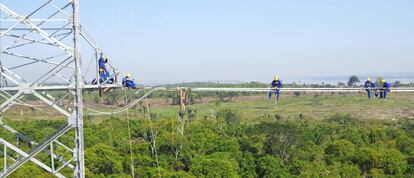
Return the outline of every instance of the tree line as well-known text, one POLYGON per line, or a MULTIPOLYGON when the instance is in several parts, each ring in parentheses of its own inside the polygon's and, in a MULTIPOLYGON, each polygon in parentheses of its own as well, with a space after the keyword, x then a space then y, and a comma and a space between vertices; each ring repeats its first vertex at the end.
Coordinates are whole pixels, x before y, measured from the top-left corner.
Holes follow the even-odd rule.
MULTIPOLYGON (((285 119, 280 115, 265 115, 267 121, 259 123, 245 123, 236 110, 220 110, 213 117, 201 119, 189 119, 185 115, 186 123, 182 134, 176 131, 180 124, 177 115, 154 117, 151 121, 147 119, 134 119, 130 122, 132 136, 132 140, 128 139, 127 121, 122 118, 113 118, 97 123, 87 123, 85 129, 86 157, 87 177, 130 177, 132 169, 137 177, 274 177, 414 177, 414 122, 409 119, 402 119, 398 121, 382 121, 362 120, 346 115, 336 115, 320 121, 311 120, 302 115, 298 115, 296 119, 285 119), (131 164, 129 145, 130 140, 132 145, 133 159, 133 170, 131 164)), ((17 128, 34 139, 44 138, 48 132, 63 122, 60 121, 31 121, 23 124, 18 122, 9 121, 17 128), (47 126, 45 130, 38 130, 47 126)), ((52 177, 35 166, 27 165, 15 172, 16 177, 38 173, 42 177, 52 177)), ((11 140, 16 138, 12 135, 8 134, 4 131, 0 131, 5 138, 11 140)), ((61 141, 71 144, 69 139, 61 141)), ((70 177, 70 170, 66 174, 70 177)))

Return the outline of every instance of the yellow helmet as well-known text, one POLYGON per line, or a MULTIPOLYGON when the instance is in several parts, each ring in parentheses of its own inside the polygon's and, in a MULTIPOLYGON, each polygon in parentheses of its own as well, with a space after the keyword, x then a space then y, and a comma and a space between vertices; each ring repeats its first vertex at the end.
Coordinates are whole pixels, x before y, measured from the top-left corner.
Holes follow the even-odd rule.
POLYGON ((383 79, 382 78, 381 83, 385 83, 385 80, 383 79))
POLYGON ((131 73, 127 73, 126 76, 128 78, 132 78, 132 77, 131 73))
POLYGON ((275 75, 274 80, 279 80, 279 78, 280 77, 276 76, 275 75))
POLYGON ((367 81, 371 81, 371 78, 368 78, 367 81))

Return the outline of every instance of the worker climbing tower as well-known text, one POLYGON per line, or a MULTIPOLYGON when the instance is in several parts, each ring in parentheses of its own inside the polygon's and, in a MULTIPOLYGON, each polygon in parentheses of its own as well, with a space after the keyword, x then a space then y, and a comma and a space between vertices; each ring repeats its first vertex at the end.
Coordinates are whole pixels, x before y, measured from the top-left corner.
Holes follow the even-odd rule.
MULTIPOLYGON (((12 141, 9 136, 2 134, 0 140, 2 159, 0 177, 6 177, 11 175, 22 166, 29 162, 58 177, 67 177, 69 172, 73 172, 73 177, 85 177, 83 118, 83 107, 82 94, 83 90, 99 90, 103 88, 116 88, 122 85, 115 83, 110 84, 103 82, 88 84, 90 79, 94 78, 99 79, 98 66, 99 57, 102 52, 86 32, 79 20, 79 7, 78 0, 38 0, 34 1, 18 0, 2 0, 0 4, 0 95, 0 124, 3 131, 17 139, 12 141), (23 114, 26 110, 39 111, 40 115, 35 117, 46 117, 51 116, 64 120, 65 124, 56 128, 42 139, 26 136, 21 129, 24 125, 18 128, 10 126, 16 116, 7 110, 19 111, 23 114), (13 9, 18 7, 18 11, 13 9)), ((116 78, 117 70, 111 66, 112 78, 116 78)))

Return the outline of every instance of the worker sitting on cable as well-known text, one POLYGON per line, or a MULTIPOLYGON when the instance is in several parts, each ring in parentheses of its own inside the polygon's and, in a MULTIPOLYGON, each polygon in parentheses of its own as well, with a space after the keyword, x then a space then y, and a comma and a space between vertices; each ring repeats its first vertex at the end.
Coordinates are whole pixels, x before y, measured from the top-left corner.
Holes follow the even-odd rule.
POLYGON ((386 99, 387 95, 390 91, 390 89, 391 85, 383 79, 383 81, 382 79, 380 83, 382 84, 379 86, 383 87, 380 89, 380 98, 385 99, 386 99))
POLYGON ((125 77, 122 79, 122 83, 123 87, 132 88, 136 88, 136 84, 134 83, 133 78, 132 78, 130 73, 127 73, 125 77))
POLYGON ((273 81, 271 83, 271 88, 272 88, 269 92, 269 99, 273 98, 272 97, 272 93, 274 93, 276 97, 277 102, 278 101, 280 96, 280 89, 282 85, 282 84, 278 77, 276 76, 275 76, 273 81))
POLYGON ((365 89, 366 90, 368 95, 368 99, 371 99, 372 93, 375 87, 375 83, 371 82, 371 78, 368 78, 364 85, 365 89))

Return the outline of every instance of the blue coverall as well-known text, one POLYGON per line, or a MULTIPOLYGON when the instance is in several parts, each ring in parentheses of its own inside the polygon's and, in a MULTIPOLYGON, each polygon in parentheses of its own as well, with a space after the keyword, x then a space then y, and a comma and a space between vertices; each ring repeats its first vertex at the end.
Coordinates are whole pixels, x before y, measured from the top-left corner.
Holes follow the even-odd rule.
POLYGON ((113 83, 113 79, 112 78, 108 80, 108 81, 107 80, 110 76, 109 72, 103 69, 100 69, 99 71, 100 79, 100 83, 104 83, 102 82, 106 81, 108 82, 107 83, 113 83))
POLYGON ((107 80, 107 83, 113 83, 114 81, 114 79, 112 78, 108 79, 111 75, 109 71, 107 69, 106 65, 108 61, 106 60, 108 59, 103 57, 103 53, 102 52, 100 58, 98 62, 99 71, 100 81, 99 79, 100 83, 101 83, 107 80))
POLYGON ((103 53, 102 52, 100 58, 98 62, 99 69, 102 69, 106 70, 106 65, 108 61, 106 60, 108 59, 103 57, 103 53))
POLYGON ((272 97, 272 93, 275 93, 276 97, 276 100, 279 101, 280 93, 280 89, 282 85, 281 81, 279 80, 273 80, 271 84, 271 87, 274 88, 276 88, 269 91, 269 99, 273 98, 272 97))
POLYGON ((136 85, 133 80, 128 77, 125 77, 124 79, 123 77, 122 84, 124 87, 132 88, 135 88, 136 86, 136 85))
POLYGON ((370 81, 366 81, 364 86, 366 89, 368 96, 369 99, 371 99, 372 93, 372 91, 375 87, 375 83, 373 83, 370 81))
POLYGON ((390 88, 391 86, 388 82, 384 82, 380 93, 380 98, 386 99, 388 91, 389 92, 390 92, 390 88))

